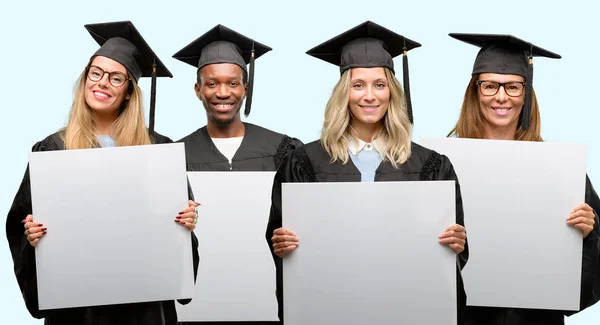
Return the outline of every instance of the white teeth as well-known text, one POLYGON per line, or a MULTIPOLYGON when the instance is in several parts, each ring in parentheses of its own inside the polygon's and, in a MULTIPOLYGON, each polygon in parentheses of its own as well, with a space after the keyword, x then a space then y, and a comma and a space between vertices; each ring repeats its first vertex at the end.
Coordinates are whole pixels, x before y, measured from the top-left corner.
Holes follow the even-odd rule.
POLYGON ((229 104, 217 104, 216 107, 222 109, 226 109, 231 107, 233 105, 229 104))
POLYGON ((508 111, 508 109, 504 108, 500 109, 494 109, 498 112, 499 112, 503 113, 508 111))
POLYGON ((100 92, 94 92, 96 96, 106 98, 110 97, 108 95, 100 92))

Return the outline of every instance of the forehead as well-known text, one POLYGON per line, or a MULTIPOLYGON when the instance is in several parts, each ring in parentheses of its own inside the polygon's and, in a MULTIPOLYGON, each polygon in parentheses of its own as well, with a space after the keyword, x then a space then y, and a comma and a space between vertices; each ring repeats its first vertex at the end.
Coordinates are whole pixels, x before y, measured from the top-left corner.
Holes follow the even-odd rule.
POLYGON ((481 80, 486 80, 499 82, 501 83, 511 81, 518 81, 522 82, 526 79, 519 75, 509 74, 484 73, 483 73, 481 74, 480 74, 478 79, 481 80))
POLYGON ((242 68, 235 64, 227 63, 220 63, 218 64, 213 64, 207 65, 201 68, 200 73, 204 78, 209 79, 242 79, 243 75, 243 71, 242 68))
POLYGON ((127 72, 126 68, 123 65, 116 61, 112 59, 102 56, 96 56, 91 63, 91 65, 95 65, 108 72, 118 71, 123 73, 126 74, 127 72))
POLYGON ((376 67, 372 68, 355 68, 351 69, 351 79, 372 80, 382 79, 387 80, 385 73, 384 68, 380 67, 376 67))

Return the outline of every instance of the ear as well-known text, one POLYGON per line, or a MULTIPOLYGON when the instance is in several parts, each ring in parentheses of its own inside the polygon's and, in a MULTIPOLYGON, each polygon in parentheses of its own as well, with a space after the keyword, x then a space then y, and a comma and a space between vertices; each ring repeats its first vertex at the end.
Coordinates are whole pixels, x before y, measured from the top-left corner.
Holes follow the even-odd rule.
POLYGON ((196 94, 196 95, 201 101, 202 97, 201 88, 198 83, 195 83, 194 86, 194 90, 196 94))
POLYGON ((126 101, 129 101, 131 97, 132 96, 128 93, 125 98, 126 101))

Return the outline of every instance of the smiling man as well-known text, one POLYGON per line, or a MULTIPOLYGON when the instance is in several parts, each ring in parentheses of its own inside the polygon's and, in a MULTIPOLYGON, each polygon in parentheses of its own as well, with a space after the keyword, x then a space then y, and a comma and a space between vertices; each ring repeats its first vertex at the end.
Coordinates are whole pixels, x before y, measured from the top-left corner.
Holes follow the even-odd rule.
MULTIPOLYGON (((276 171, 280 163, 289 153, 302 144, 299 140, 241 120, 240 111, 245 100, 245 116, 250 113, 253 83, 254 60, 272 49, 221 25, 217 25, 213 28, 178 52, 173 57, 197 68, 197 78, 194 88, 196 95, 204 106, 207 116, 207 125, 178 141, 185 143, 187 171, 276 171)), ((257 325, 278 324, 278 322, 237 322, 221 321, 219 322, 188 322, 179 324, 217 324, 221 325, 232 324, 253 324, 257 325)), ((255 220, 266 226, 267 214, 264 220, 255 220)), ((262 233, 259 240, 265 240, 262 233)), ((271 196, 270 190, 265 196, 271 196)))
POLYGON ((249 116, 252 98, 254 60, 272 49, 221 25, 217 25, 172 56, 197 68, 197 81, 194 86, 195 93, 204 106, 207 116, 207 125, 178 141, 185 143, 188 171, 276 171, 281 160, 289 152, 302 144, 299 140, 250 123, 242 122, 240 110, 245 99, 244 115, 249 116), (250 73, 245 67, 250 64, 250 73))

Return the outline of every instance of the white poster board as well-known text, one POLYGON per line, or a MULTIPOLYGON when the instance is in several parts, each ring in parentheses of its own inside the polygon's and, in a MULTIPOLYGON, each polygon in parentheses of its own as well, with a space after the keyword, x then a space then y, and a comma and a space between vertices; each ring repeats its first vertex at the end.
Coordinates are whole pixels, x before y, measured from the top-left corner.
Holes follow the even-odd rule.
POLYGON ((326 183, 284 183, 282 189, 283 227, 296 232, 300 246, 283 259, 284 320, 286 325, 327 324, 362 325, 396 324, 453 325, 457 323, 456 254, 448 246, 440 244, 438 235, 455 222, 455 181, 428 181, 420 182, 326 183))
POLYGON ((275 172, 188 172, 195 199, 200 204, 198 225, 195 231, 199 239, 199 248, 200 262, 195 291, 195 297, 189 305, 177 305, 178 321, 278 321, 277 311, 275 266, 265 236, 271 204, 271 191, 275 172))
POLYGON ((566 310, 579 310, 582 255, 582 235, 580 230, 566 224, 566 220, 573 208, 584 202, 586 163, 586 146, 577 144, 444 138, 420 138, 420 144, 449 157, 458 176, 464 205, 466 228, 470 253, 469 260, 463 271, 468 305, 481 306, 566 310))
POLYGON ((140 146, 42 152, 34 152, 29 155, 33 212, 34 220, 43 224, 48 230, 35 249, 40 310, 190 298, 193 298, 193 269, 191 235, 188 229, 174 222, 177 213, 188 206, 184 144, 178 143, 140 146))

